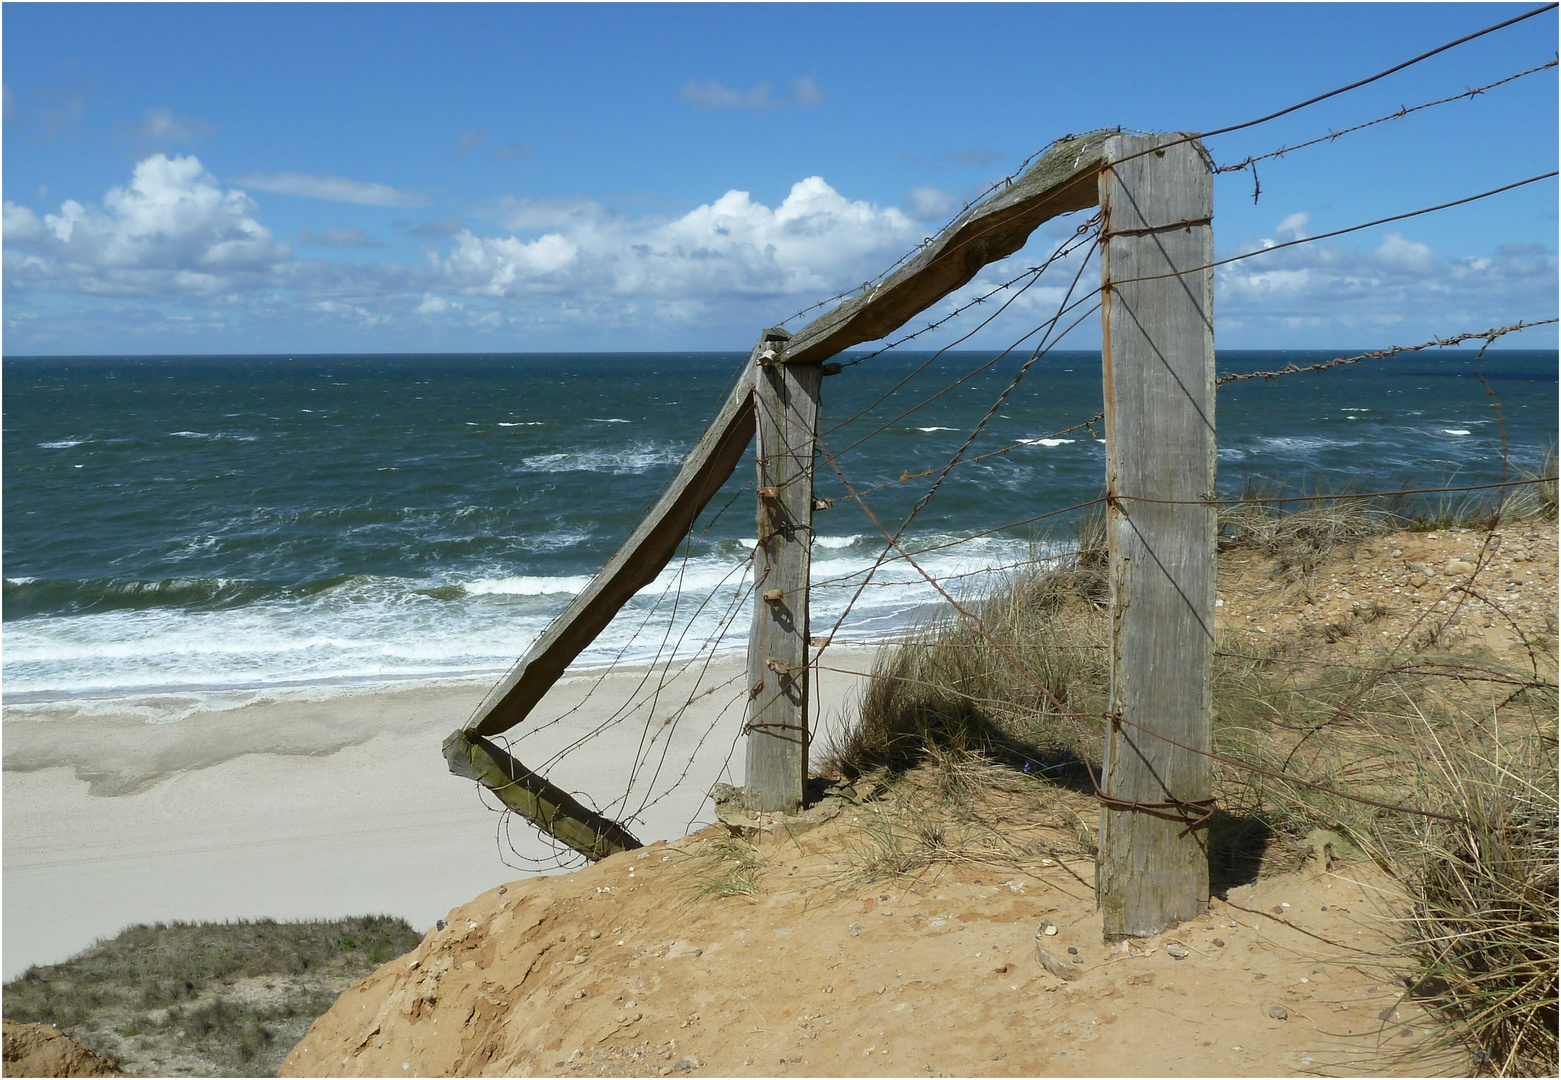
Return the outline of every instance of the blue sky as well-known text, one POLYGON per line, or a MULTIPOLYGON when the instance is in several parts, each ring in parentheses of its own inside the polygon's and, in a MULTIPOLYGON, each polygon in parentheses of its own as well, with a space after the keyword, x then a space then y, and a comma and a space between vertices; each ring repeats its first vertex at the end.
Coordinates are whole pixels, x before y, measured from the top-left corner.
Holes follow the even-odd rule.
MULTIPOLYGON (((93 5, 9 4, 3 8, 4 349, 6 354, 747 349, 760 328, 879 271, 981 188, 1060 135, 1114 125, 1147 130, 1206 130, 1265 114, 1530 8, 1529 4, 1255 5, 93 5)), ((1557 185, 1550 179, 1476 204, 1234 264, 1217 277, 1216 337, 1221 348, 1374 348, 1556 313, 1557 185)), ((1263 194, 1254 206, 1250 173, 1216 179, 1216 244, 1221 256, 1439 203, 1557 168, 1557 71, 1551 67, 1471 99, 1416 114, 1259 166, 1263 194)), ((1208 141, 1217 162, 1233 162, 1547 63, 1557 55, 1557 14, 1550 12, 1283 120, 1208 141)), ((973 344, 991 344, 1040 318, 1059 292, 1038 287, 973 344)), ((1073 228, 1063 222, 1038 233, 1012 263, 1033 264, 1073 228)), ((1553 347, 1552 328, 1506 338, 1503 344, 1553 347)), ((1087 321, 1070 344, 1096 345, 1099 328, 1087 321)), ((995 267, 963 294, 1003 277, 995 267)))

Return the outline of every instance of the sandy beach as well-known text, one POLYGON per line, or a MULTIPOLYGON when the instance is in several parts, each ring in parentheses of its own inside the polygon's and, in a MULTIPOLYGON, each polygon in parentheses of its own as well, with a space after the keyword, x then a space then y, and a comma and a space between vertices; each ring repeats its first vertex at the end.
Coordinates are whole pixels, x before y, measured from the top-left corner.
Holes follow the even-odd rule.
MULTIPOLYGON (((3 725, 4 979, 33 965, 57 962, 133 922, 332 917, 362 913, 392 913, 423 929, 477 894, 527 874, 501 859, 497 814, 485 809, 474 784, 449 775, 440 751, 441 740, 468 717, 493 680, 487 678, 446 683, 242 692, 200 698, 186 695, 7 705, 3 725)), ((656 696, 657 673, 639 669, 573 676, 558 684, 532 716, 537 725, 574 709, 567 718, 516 745, 517 756, 532 766, 622 711, 621 720, 546 772, 553 779, 604 804, 624 791, 642 736, 669 744, 654 793, 659 795, 688 767, 687 776, 632 826, 644 842, 683 836, 694 821, 713 820, 705 794, 716 781, 742 782, 741 705, 734 702, 743 661, 733 656, 675 678, 656 696), (675 726, 659 723, 693 697, 675 726)), ((857 679, 827 671, 816 690, 823 740, 837 723, 857 679)), ((540 859, 550 851, 517 822, 510 834, 521 854, 540 859)), ((863 671, 870 651, 833 649, 831 665, 863 671)))

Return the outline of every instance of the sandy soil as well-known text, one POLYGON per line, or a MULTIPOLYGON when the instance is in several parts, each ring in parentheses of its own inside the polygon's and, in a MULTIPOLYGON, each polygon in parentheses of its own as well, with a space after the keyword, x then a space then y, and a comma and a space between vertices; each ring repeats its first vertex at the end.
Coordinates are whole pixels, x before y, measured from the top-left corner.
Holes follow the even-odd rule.
POLYGON ((114 1062, 83 1047, 53 1028, 39 1024, 23 1024, 5 1020, 3 1024, 3 1074, 8 1077, 104 1077, 124 1075, 114 1062))
MULTIPOLYGON (((503 862, 497 834, 498 815, 484 809, 474 784, 450 775, 439 748, 445 736, 466 720, 491 681, 444 685, 230 695, 213 703, 180 696, 6 706, 3 736, 4 977, 9 980, 32 964, 57 962, 136 921, 321 918, 384 913, 427 928, 454 905, 524 872, 503 862)), ((624 790, 647 717, 662 719, 693 692, 694 680, 686 674, 650 700, 658 679, 630 669, 598 681, 593 675, 567 679, 554 688, 534 715, 547 719, 582 704, 571 725, 557 725, 516 747, 523 761, 538 762, 627 703, 624 721, 548 772, 568 788, 597 794, 624 790)), ((669 763, 694 763, 686 781, 633 826, 642 840, 683 836, 700 817, 713 822, 705 794, 719 778, 741 783, 741 746, 733 758, 736 775, 721 773, 736 741, 741 718, 722 693, 698 697, 677 724, 651 733, 670 743, 669 763)), ((826 672, 819 691, 826 728, 837 723, 854 678, 826 672)), ((719 686, 743 671, 739 661, 713 663, 699 687, 719 686)), ((551 853, 523 827, 511 833, 520 854, 541 860, 551 853)), ((673 778, 663 772, 657 792, 673 778)))
POLYGON ((1430 1031, 1394 979, 1380 882, 1363 867, 1318 868, 1234 889, 1207 917, 1124 950, 1101 942, 1088 858, 995 872, 977 865, 946 865, 893 883, 854 881, 853 835, 861 823, 845 820, 765 847, 758 897, 699 898, 700 848, 716 831, 617 856, 569 877, 521 882, 493 890, 453 911, 419 948, 348 991, 289 1056, 280 1075, 1109 1075, 1274 1075, 1318 1072, 1417 1074, 1454 1062, 1424 1057, 1430 1031), (1059 957, 1077 948, 1079 978, 1065 982, 1038 963, 1036 930, 1048 923, 1059 931, 1042 939, 1059 957))
MULTIPOLYGON (((751 895, 712 895, 712 883, 740 881, 719 827, 561 877, 508 884, 453 910, 419 948, 348 991, 291 1053, 281 1073, 373 1075, 1125 1075, 1468 1074, 1470 1063, 1404 994, 1394 937, 1396 894, 1369 864, 1318 862, 1227 889, 1204 917, 1160 937, 1123 946, 1102 943, 1089 858, 1045 858, 1068 847, 1065 833, 1018 859, 951 858, 909 873, 871 875, 883 852, 883 808, 869 802, 811 832, 760 845, 753 857, 751 895), (1069 981, 1049 973, 1038 960, 1038 942, 1080 973, 1069 981)), ((1334 555, 1309 575, 1285 575, 1251 550, 1221 556, 1219 624, 1255 654, 1331 659, 1435 635, 1437 646, 1522 666, 1553 656, 1556 631, 1556 529, 1526 522, 1488 536, 1462 530, 1383 537, 1334 555)))

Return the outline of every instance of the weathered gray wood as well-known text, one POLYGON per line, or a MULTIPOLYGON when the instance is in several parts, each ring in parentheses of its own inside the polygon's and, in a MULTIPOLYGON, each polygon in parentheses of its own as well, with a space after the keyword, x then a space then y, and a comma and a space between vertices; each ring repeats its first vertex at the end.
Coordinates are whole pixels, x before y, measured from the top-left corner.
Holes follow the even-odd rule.
POLYGON ((814 460, 822 369, 817 365, 798 366, 785 363, 786 337, 784 331, 769 331, 755 356, 754 387, 758 449, 758 542, 754 554, 755 598, 749 644, 749 704, 746 753, 745 796, 749 809, 761 811, 796 811, 805 799, 808 734, 806 724, 809 679, 807 673, 809 575, 812 534, 814 460))
POLYGON ((1207 831, 1156 816, 1155 812, 1200 816, 1185 806, 1211 797, 1211 760, 1133 727, 1135 723, 1192 748, 1209 750, 1215 585, 1215 509, 1202 501, 1213 497, 1215 475, 1213 281, 1211 270, 1114 286, 1110 282, 1203 266, 1212 262, 1212 172, 1199 142, 1153 149, 1176 136, 1115 136, 1108 140, 1100 179, 1107 470, 1111 624, 1111 710, 1131 723, 1114 724, 1108 734, 1101 786, 1108 798, 1142 805, 1135 810, 1107 803, 1102 812, 1096 888, 1106 937, 1150 936, 1208 910, 1207 831), (1194 500, 1173 506, 1142 499, 1194 500))
POLYGON ((620 608, 640 589, 652 582, 669 560, 703 508, 731 474, 754 435, 752 363, 746 364, 722 409, 688 455, 675 481, 592 581, 540 637, 517 666, 488 693, 464 731, 487 736, 507 730, 521 721, 559 678, 570 663, 607 626, 620 608))
POLYGON ((985 265, 1019 250, 1036 227, 1056 216, 1095 205, 1099 196, 1096 179, 1108 133, 1104 131, 1058 140, 1021 177, 965 212, 895 273, 804 326, 793 336, 787 350, 788 364, 819 364, 847 348, 886 336, 938 300, 971 280, 985 265))
POLYGON ((443 749, 451 772, 484 784, 506 804, 543 831, 594 861, 644 845, 621 825, 585 807, 566 792, 529 769, 489 740, 458 730, 446 738, 443 749))

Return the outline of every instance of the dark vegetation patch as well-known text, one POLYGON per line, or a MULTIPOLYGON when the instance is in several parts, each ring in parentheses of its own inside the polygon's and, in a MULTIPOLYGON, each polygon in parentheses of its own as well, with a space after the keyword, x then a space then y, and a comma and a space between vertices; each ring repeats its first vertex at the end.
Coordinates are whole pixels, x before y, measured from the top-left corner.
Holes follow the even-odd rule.
POLYGON ((386 962, 415 948, 422 938, 404 920, 384 915, 316 922, 175 923, 133 926, 60 964, 33 967, 5 985, 0 1002, 5 1019, 54 1025, 89 1049, 118 1061, 126 1071, 148 1075, 274 1075, 288 1051, 346 988, 386 962))

